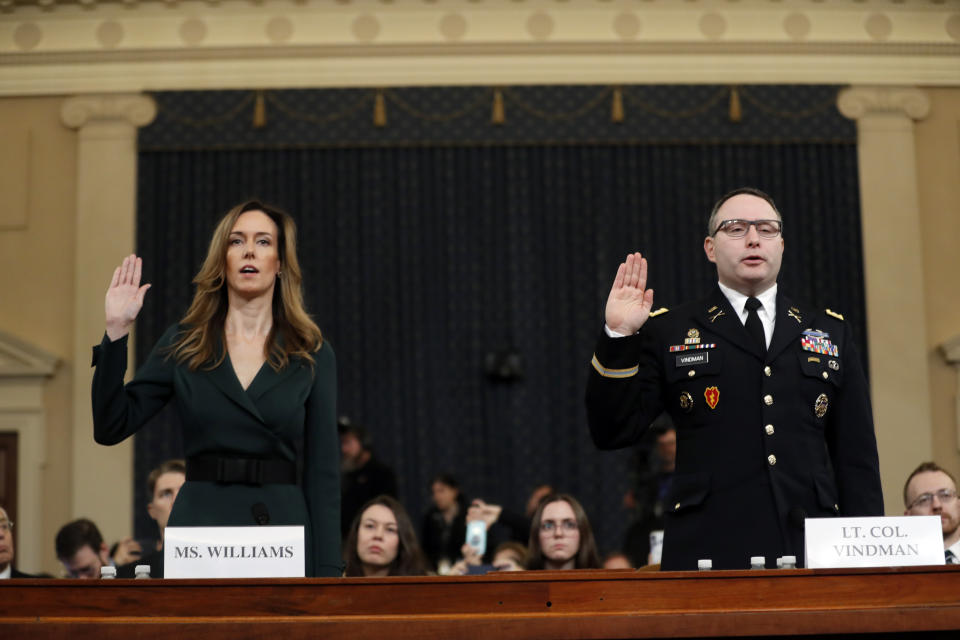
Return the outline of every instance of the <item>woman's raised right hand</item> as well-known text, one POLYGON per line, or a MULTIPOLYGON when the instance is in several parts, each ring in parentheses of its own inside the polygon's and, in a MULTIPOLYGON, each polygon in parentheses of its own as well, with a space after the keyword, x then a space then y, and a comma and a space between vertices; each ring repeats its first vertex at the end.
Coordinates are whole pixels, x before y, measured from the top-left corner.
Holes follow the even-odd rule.
POLYGON ((105 297, 105 308, 106 332, 111 341, 117 340, 128 334, 132 325, 143 305, 145 293, 152 286, 148 284, 140 285, 142 269, 142 259, 133 254, 124 258, 123 263, 115 269, 112 280, 105 297))

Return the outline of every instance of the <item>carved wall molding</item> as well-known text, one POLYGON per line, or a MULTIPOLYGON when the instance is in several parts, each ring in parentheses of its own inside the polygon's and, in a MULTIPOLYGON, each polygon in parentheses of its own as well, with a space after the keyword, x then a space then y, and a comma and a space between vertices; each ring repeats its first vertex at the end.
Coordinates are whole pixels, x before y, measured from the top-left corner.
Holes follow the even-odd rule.
POLYGON ((926 92, 913 87, 851 87, 840 92, 837 102, 838 108, 845 117, 855 120, 859 119, 865 115, 880 113, 905 115, 914 120, 921 120, 929 114, 930 102, 926 92))
POLYGON ((103 95, 86 95, 73 97, 65 100, 61 109, 61 119, 66 126, 73 128, 79 128, 92 121, 126 121, 136 127, 144 126, 152 122, 156 115, 156 102, 148 96, 133 94, 105 94, 103 95))
POLYGON ((111 0, 0 0, 0 95, 30 95, 189 89, 552 83, 592 82, 613 83, 811 83, 960 86, 960 6, 955 2, 927 0, 892 2, 841 0, 819 3, 793 3, 770 0, 643 0, 471 0, 294 0, 286 3, 245 0, 111 0))

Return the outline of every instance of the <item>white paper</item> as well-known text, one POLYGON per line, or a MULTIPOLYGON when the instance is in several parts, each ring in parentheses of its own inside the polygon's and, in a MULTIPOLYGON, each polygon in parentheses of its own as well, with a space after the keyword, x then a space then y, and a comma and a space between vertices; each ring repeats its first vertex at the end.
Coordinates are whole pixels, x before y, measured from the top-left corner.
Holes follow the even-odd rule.
POLYGON ((887 517, 837 518, 809 518, 805 520, 805 548, 807 568, 838 568, 937 565, 945 564, 941 520, 939 516, 892 516, 887 517))
POLYGON ((164 534, 164 578, 242 578, 265 577, 305 577, 304 526, 250 526, 246 527, 166 527, 164 534))

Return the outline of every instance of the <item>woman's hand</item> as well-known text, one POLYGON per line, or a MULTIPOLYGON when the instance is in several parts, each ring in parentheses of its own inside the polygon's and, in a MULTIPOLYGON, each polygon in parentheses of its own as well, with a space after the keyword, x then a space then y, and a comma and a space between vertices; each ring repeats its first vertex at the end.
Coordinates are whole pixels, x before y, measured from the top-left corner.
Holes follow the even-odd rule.
POLYGON ((145 293, 151 286, 150 284, 140 285, 142 266, 142 259, 133 254, 124 258, 123 263, 115 269, 112 280, 105 297, 106 334, 111 341, 115 341, 128 334, 132 325, 143 305, 145 293))

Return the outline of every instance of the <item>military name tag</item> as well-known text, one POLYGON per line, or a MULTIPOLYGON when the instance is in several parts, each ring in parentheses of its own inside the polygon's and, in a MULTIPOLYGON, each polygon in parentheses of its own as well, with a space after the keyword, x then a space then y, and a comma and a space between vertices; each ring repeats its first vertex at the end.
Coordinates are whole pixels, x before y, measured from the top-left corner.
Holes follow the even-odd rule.
POLYGON ((244 526, 240 527, 167 527, 164 532, 164 578, 249 578, 272 577, 305 577, 305 547, 303 526, 244 526))
POLYGON ((945 560, 940 516, 893 516, 888 517, 830 518, 809 518, 805 520, 805 551, 807 568, 836 568, 929 565, 943 565, 945 560))
POLYGON ((676 366, 679 367, 709 363, 709 352, 705 351, 700 352, 681 355, 676 356, 676 366))

